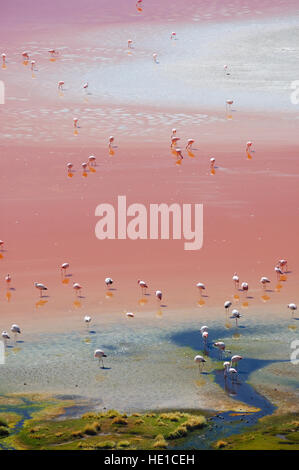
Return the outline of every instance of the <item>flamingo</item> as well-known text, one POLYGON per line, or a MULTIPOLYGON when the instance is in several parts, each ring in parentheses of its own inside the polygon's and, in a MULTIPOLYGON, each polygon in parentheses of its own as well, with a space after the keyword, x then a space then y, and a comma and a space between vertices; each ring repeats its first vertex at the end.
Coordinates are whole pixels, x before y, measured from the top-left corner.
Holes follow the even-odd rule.
POLYGON ((207 344, 208 336, 209 335, 208 331, 204 331, 202 334, 202 338, 206 347, 207 344))
POLYGON ((69 172, 71 172, 73 167, 73 164, 71 163, 67 163, 67 168, 69 172))
POLYGON ((87 90, 89 85, 87 81, 86 83, 83 84, 83 89, 86 90, 87 90))
POLYGON ((199 290, 200 292, 200 296, 202 296, 203 289, 204 291, 206 288, 204 284, 200 282, 196 284, 196 286, 199 290))
POLYGON ((106 278, 105 279, 105 283, 107 288, 113 284, 113 282, 112 278, 108 277, 106 278))
POLYGON ((223 363, 224 371, 224 377, 226 380, 228 373, 228 371, 230 367, 230 362, 226 361, 223 363))
POLYGON ((229 301, 225 301, 224 306, 226 312, 229 312, 229 310, 232 304, 232 302, 228 300, 229 301))
POLYGON ((78 119, 79 118, 75 117, 73 119, 74 128, 76 129, 78 126, 78 119))
POLYGON ((231 107, 234 102, 232 99, 228 99, 227 101, 226 99, 226 107, 228 114, 231 110, 231 107))
POLYGON ((14 324, 11 326, 11 330, 13 334, 14 332, 14 337, 16 343, 16 338, 18 334, 22 334, 21 333, 20 327, 16 324, 14 324))
POLYGON ((1 335, 3 339, 5 347, 7 344, 7 342, 10 338, 9 334, 5 331, 3 331, 1 335))
POLYGON ((22 54, 22 55, 25 60, 29 60, 29 53, 26 51, 25 50, 22 54))
POLYGON ((241 315, 237 309, 234 309, 232 312, 232 319, 233 317, 236 321, 236 326, 238 326, 238 319, 241 318, 241 315))
POLYGON ((239 285, 239 277, 236 272, 235 272, 232 278, 233 281, 236 289, 238 289, 239 285))
POLYGON ((43 284, 38 282, 34 282, 34 286, 40 291, 40 297, 42 297, 42 295, 43 291, 47 291, 49 289, 43 284))
POLYGON ((65 83, 64 81, 59 81, 58 84, 58 90, 61 90, 62 92, 63 88, 63 87, 65 83))
POLYGON ((274 268, 277 275, 277 279, 280 280, 280 276, 284 274, 284 272, 280 267, 276 266, 274 267, 276 268, 274 268))
POLYGON ((137 281, 140 287, 141 287, 142 295, 145 294, 145 290, 149 287, 148 286, 144 281, 140 280, 137 281))
POLYGON ((108 356, 100 349, 96 349, 94 352, 94 357, 99 359, 99 362, 103 363, 102 364, 102 368, 104 368, 104 363, 103 358, 108 356))
POLYGON ((110 136, 109 139, 109 148, 111 148, 114 141, 114 136, 110 136))
POLYGON ((210 165, 211 169, 213 169, 215 165, 216 160, 214 159, 216 158, 212 157, 210 159, 210 165))
POLYGON ((158 290, 155 292, 155 293, 157 300, 158 301, 162 301, 162 291, 158 290))
POLYGON ((4 241, 2 240, 0 240, 0 250, 3 251, 4 241))
POLYGON ((31 62, 31 71, 34 71, 34 67, 36 63, 35 59, 34 61, 33 59, 31 62))
POLYGON ((47 51, 49 52, 51 56, 57 55, 58 53, 55 49, 51 49, 47 51))
POLYGON ((86 323, 87 327, 91 321, 92 320, 90 316, 86 315, 84 317, 84 322, 86 323))
POLYGON ((10 274, 7 274, 6 278, 5 276, 5 280, 7 284, 8 287, 10 285, 11 281, 12 278, 11 278, 10 274))
POLYGON ((236 369, 231 367, 228 369, 228 373, 230 374, 232 382, 234 382, 236 379, 238 374, 236 369))
POLYGON ((295 303, 291 303, 289 304, 288 305, 288 309, 290 309, 292 313, 292 317, 294 314, 294 313, 297 309, 297 305, 295 303))
POLYGON ((170 38, 171 39, 176 39, 176 32, 172 32, 170 38))
POLYGON ((128 42, 128 47, 129 49, 133 47, 132 46, 133 41, 130 39, 128 39, 127 44, 128 42))
POLYGON ((243 292, 248 292, 249 287, 247 282, 243 282, 241 285, 241 288, 243 292))
POLYGON ((81 165, 84 173, 85 172, 86 172, 88 165, 86 162, 83 162, 81 165))
POLYGON ((197 355, 194 357, 194 361, 197 365, 198 363, 199 369, 199 373, 201 373, 203 369, 204 364, 206 361, 203 356, 199 355, 197 355))
POLYGON ((135 316, 133 312, 128 312, 127 311, 126 316, 130 318, 134 318, 135 316))
POLYGON ((6 54, 4 53, 3 52, 1 56, 2 58, 3 65, 5 65, 6 59, 6 54))
POLYGON ((221 357, 224 352, 231 352, 227 350, 226 351, 226 346, 224 342, 220 341, 218 342, 216 342, 212 345, 217 348, 219 352, 219 356, 221 357))
POLYGON ((88 159, 90 166, 96 166, 96 157, 92 155, 88 157, 88 159))
POLYGON ((156 64, 157 62, 157 53, 153 53, 153 59, 156 64))
POLYGON ((239 355, 234 355, 233 357, 232 355, 230 366, 231 368, 234 364, 235 366, 235 367, 237 370, 238 362, 243 359, 243 357, 239 355))
POLYGON ((228 71, 228 65, 225 64, 223 67, 224 71, 225 69, 226 75, 230 75, 230 73, 228 71))
POLYGON ((248 141, 246 145, 246 152, 250 152, 251 148, 253 144, 251 141, 248 141))
POLYGON ((80 293, 81 293, 82 286, 78 283, 73 283, 73 288, 78 298, 79 294, 80 293))
POLYGON ((171 138, 175 136, 177 131, 177 130, 178 129, 174 128, 173 127, 172 132, 171 138))
POLYGON ((67 262, 63 262, 65 263, 62 263, 60 267, 61 273, 63 275, 67 274, 66 273, 66 271, 69 267, 69 263, 67 262))
POLYGON ((188 139, 186 147, 186 150, 191 150, 192 148, 193 143, 195 142, 194 139, 188 139))
POLYGON ((270 283, 271 281, 266 277, 261 277, 260 282, 265 290, 266 286, 266 285, 270 283))
POLYGON ((286 273, 287 269, 287 264, 288 264, 287 260, 283 259, 282 259, 278 261, 278 265, 282 270, 284 269, 286 273))
POLYGON ((177 143, 177 142, 181 139, 175 136, 172 136, 171 139, 171 146, 169 147, 173 148, 177 143))
POLYGON ((182 160, 183 158, 182 152, 180 148, 176 148, 175 151, 176 155, 178 159, 182 160))

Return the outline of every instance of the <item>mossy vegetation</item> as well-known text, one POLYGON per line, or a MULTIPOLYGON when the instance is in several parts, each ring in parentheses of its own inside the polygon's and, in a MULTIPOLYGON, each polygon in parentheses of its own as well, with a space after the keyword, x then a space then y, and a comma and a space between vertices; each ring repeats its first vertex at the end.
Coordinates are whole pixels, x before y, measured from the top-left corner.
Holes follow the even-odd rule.
POLYGON ((294 414, 280 415, 274 415, 263 418, 259 420, 258 424, 252 427, 246 432, 242 434, 230 436, 224 440, 219 441, 214 444, 214 448, 225 450, 299 450, 299 413, 292 413, 294 414))
POLYGON ((143 414, 135 413, 131 415, 123 414, 113 410, 103 413, 86 413, 79 418, 56 420, 46 418, 42 419, 35 418, 26 422, 20 432, 13 437, 13 446, 18 449, 92 449, 96 450, 105 449, 164 449, 176 443, 174 441, 186 436, 190 433, 207 425, 205 417, 199 415, 180 412, 174 413, 147 413, 143 414))

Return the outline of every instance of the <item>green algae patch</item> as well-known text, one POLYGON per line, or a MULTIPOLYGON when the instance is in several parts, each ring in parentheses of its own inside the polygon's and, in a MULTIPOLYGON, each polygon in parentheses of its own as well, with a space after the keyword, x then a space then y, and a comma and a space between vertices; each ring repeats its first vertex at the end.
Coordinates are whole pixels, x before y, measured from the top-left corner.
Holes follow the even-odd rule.
POLYGON ((229 437, 224 440, 214 443, 214 448, 224 450, 299 450, 299 413, 294 413, 292 414, 268 416, 260 419, 258 423, 243 434, 235 435, 229 437))
POLYGON ((206 417, 182 412, 160 413, 135 413, 131 415, 122 414, 114 410, 98 413, 86 413, 79 418, 54 420, 50 419, 33 419, 26 421, 22 429, 13 438, 14 447, 20 449, 72 450, 76 449, 80 450, 122 449, 147 449, 165 449, 176 444, 176 440, 186 436, 197 430, 207 426, 206 417), (184 433, 179 432, 184 427, 184 433))

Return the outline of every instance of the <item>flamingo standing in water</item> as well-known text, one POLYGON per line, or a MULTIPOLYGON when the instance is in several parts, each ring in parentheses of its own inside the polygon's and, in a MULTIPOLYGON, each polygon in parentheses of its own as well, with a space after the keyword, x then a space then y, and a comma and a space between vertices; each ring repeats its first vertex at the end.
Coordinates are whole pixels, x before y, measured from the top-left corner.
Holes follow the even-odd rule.
POLYGON ((241 288, 244 293, 247 292, 248 292, 249 287, 247 282, 243 282, 241 285, 241 288))
POLYGON ((228 372, 231 378, 232 382, 235 382, 237 380, 237 376, 238 374, 236 369, 231 367, 228 370, 228 372))
POLYGON ((172 32, 170 38, 171 39, 176 39, 176 32, 172 32))
POLYGON ((134 318, 135 316, 133 312, 128 312, 127 311, 126 316, 130 318, 134 318))
POLYGON ((102 364, 102 368, 104 368, 104 363, 103 358, 108 356, 100 349, 96 349, 94 352, 94 357, 99 359, 99 362, 103 363, 102 364))
POLYGON ((83 89, 87 91, 89 85, 87 81, 86 83, 83 84, 83 89))
POLYGON ((217 348, 219 352, 219 356, 222 357, 223 353, 226 352, 231 352, 227 350, 226 351, 226 346, 224 342, 220 341, 218 342, 216 342, 212 345, 217 348))
POLYGON ((235 366, 236 370, 237 369, 239 361, 243 359, 243 357, 239 355, 235 355, 233 356, 232 356, 230 365, 231 367, 235 366))
POLYGON ((223 363, 224 373, 224 378, 226 379, 228 375, 228 371, 230 367, 230 362, 226 361, 223 363))
POLYGON ((127 42, 128 44, 128 49, 131 49, 132 47, 132 43, 134 42, 130 39, 129 38, 127 42))
POLYGON ((188 139, 186 147, 186 150, 191 150, 192 148, 192 146, 194 143, 195 142, 194 139, 188 139))
POLYGON ((234 102, 232 99, 228 99, 226 102, 226 107, 227 113, 230 113, 231 111, 231 107, 234 102))
POLYGON ((113 284, 113 282, 112 278, 108 277, 106 279, 105 277, 105 282, 107 289, 113 284))
POLYGON ((51 49, 48 51, 51 56, 52 57, 58 54, 58 53, 55 49, 51 49))
POLYGON ((209 330, 208 326, 205 325, 201 327, 200 330, 201 333, 208 332, 208 328, 209 330))
POLYGON ((36 62, 37 61, 33 60, 31 62, 31 71, 34 71, 35 66, 36 62))
POLYGON ((232 278, 233 281, 236 289, 240 288, 239 287, 239 277, 236 272, 235 272, 232 278))
POLYGON ((216 161, 214 157, 210 158, 210 170, 214 170, 215 166, 215 163, 216 161))
POLYGON ((78 125, 78 118, 74 117, 73 120, 74 128, 77 129, 78 125))
POLYGON ((34 286, 40 291, 40 297, 44 296, 42 294, 43 292, 48 290, 48 288, 43 284, 38 282, 34 282, 34 286))
POLYGON ((142 295, 144 295, 146 290, 148 287, 148 285, 146 284, 147 283, 141 280, 139 280, 137 281, 141 289, 142 293, 142 295))
POLYGON ((266 277, 261 277, 260 282, 262 285, 263 289, 265 289, 267 284, 270 284, 271 281, 266 277))
POLYGON ((1 335, 3 339, 5 347, 7 344, 7 342, 10 338, 9 334, 5 331, 3 331, 1 335))
POLYGON ((78 298, 79 294, 81 294, 82 286, 78 283, 73 283, 73 288, 78 298))
POLYGON ((95 167, 96 165, 96 157, 92 155, 88 157, 89 165, 95 167))
POLYGON ((238 326, 238 319, 241 318, 241 315, 237 309, 234 309, 232 312, 232 318, 234 318, 236 322, 236 326, 238 326))
POLYGON ((292 313, 292 317, 294 314, 294 313, 297 309, 297 305, 295 303, 291 303, 289 304, 288 305, 288 309, 290 309, 292 313))
POLYGON ((6 278, 5 276, 5 280, 6 282, 8 288, 11 282, 11 278, 12 279, 10 275, 11 274, 7 274, 6 278))
POLYGON ((287 264, 288 264, 287 260, 283 259, 282 259, 278 261, 278 265, 285 273, 287 270, 287 264))
POLYGON ((276 266, 274 267, 276 268, 274 268, 277 275, 277 280, 280 280, 280 276, 284 274, 284 272, 280 267, 276 266))
POLYGON ((171 139, 171 146, 169 147, 173 148, 174 148, 174 147, 180 139, 181 138, 175 137, 177 136, 172 136, 171 139))
POLYGON ((2 56, 2 60, 3 66, 5 66, 6 58, 6 54, 4 53, 2 53, 1 58, 2 56))
POLYGON ((204 331, 203 333, 202 331, 202 338, 205 346, 207 346, 208 337, 209 335, 208 331, 204 331))
POLYGON ((200 282, 196 284, 196 286, 199 290, 200 292, 200 296, 202 296, 202 292, 206 289, 205 285, 202 283, 200 282))
POLYGON ((62 263, 60 267, 61 272, 62 276, 65 276, 66 275, 66 271, 69 267, 69 263, 67 262, 63 263, 62 263))
POLYGON ((22 54, 22 55, 25 61, 26 59, 26 61, 29 60, 29 53, 26 51, 25 50, 22 54))
POLYGON ((157 53, 153 53, 153 59, 156 64, 157 62, 157 53))
POLYGON ((84 317, 84 321, 87 327, 88 329, 88 327, 91 322, 92 318, 90 316, 86 315, 84 317))
POLYGON ((2 240, 0 240, 0 250, 3 251, 4 241, 2 240))
POLYGON ((158 302, 161 302, 162 300, 162 291, 158 290, 155 292, 156 297, 158 302))
POLYGON ((21 333, 20 327, 16 324, 14 324, 11 326, 11 330, 13 334, 14 332, 14 337, 16 343, 16 338, 18 334, 22 334, 21 333))
POLYGON ((204 364, 206 361, 203 356, 199 355, 197 355, 194 357, 194 361, 197 365, 198 363, 199 369, 199 373, 201 373, 203 369, 204 364))
POLYGON ((251 151, 251 148, 253 144, 253 142, 249 141, 248 141, 246 145, 246 151, 247 153, 251 151))
POLYGON ((225 301, 224 306, 226 312, 229 312, 229 310, 232 304, 232 302, 228 300, 229 301, 225 301))
POLYGON ((58 90, 62 91, 63 89, 63 87, 65 83, 64 81, 59 81, 58 84, 58 90))
POLYGON ((177 130, 178 129, 174 128, 173 127, 172 132, 171 138, 175 136, 177 132, 177 130))
POLYGON ((110 136, 109 139, 109 148, 111 148, 114 141, 114 136, 110 136))
POLYGON ((183 158, 182 152, 180 148, 176 148, 175 151, 176 155, 179 160, 182 160, 183 158))

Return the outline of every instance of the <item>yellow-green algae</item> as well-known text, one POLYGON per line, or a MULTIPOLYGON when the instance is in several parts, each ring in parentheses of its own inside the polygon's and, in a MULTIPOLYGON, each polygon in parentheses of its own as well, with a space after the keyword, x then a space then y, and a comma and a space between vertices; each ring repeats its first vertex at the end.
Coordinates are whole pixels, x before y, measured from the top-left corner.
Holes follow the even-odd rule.
POLYGON ((217 441, 214 445, 214 448, 225 450, 299 450, 299 413, 291 413, 293 414, 278 415, 274 415, 261 418, 257 424, 244 433, 231 436, 222 440, 217 441))

